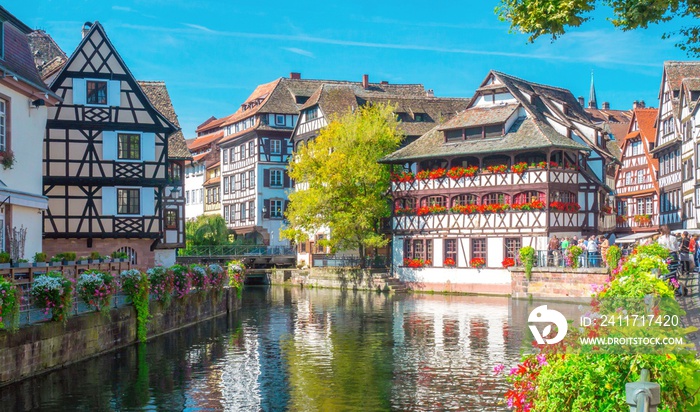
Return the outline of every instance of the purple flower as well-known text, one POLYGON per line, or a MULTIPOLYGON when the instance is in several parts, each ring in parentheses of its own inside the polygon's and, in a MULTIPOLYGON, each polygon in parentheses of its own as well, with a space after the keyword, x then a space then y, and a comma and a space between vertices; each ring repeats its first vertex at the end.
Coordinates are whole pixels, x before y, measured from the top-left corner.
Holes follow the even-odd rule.
POLYGON ((513 369, 512 367, 509 373, 509 375, 512 375, 510 376, 517 374, 518 370, 518 368, 517 367, 513 367, 513 369))
POLYGON ((548 365, 548 363, 544 354, 540 354, 536 356, 536 358, 540 366, 548 365))

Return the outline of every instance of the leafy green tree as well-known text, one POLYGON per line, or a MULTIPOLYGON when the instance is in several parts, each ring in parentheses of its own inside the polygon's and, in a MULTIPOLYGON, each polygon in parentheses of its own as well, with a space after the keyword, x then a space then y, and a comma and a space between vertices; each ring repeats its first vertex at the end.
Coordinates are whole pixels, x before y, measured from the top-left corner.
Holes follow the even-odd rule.
POLYGON ((589 13, 602 5, 612 8, 613 16, 609 19, 614 26, 620 28, 624 31, 647 28, 651 24, 662 23, 681 18, 687 18, 691 23, 682 27, 676 32, 666 32, 663 38, 679 35, 683 39, 675 45, 692 56, 700 56, 700 25, 696 24, 700 14, 700 3, 696 0, 658 0, 654 1, 626 0, 566 0, 502 0, 496 9, 496 13, 501 20, 510 22, 511 30, 528 34, 530 43, 542 35, 551 35, 553 40, 562 35, 571 27, 577 27, 591 19, 589 13))
POLYGON ((188 246, 219 245, 229 244, 229 232, 225 221, 221 215, 200 215, 194 220, 186 222, 186 242, 188 246))
POLYGON ((380 218, 391 215, 386 195, 390 182, 390 166, 378 163, 379 159, 396 150, 403 138, 392 106, 380 104, 359 107, 354 113, 348 113, 334 120, 319 133, 318 137, 296 151, 294 161, 290 163, 289 174, 298 184, 297 189, 289 195, 290 204, 285 214, 290 226, 281 232, 282 237, 298 242, 306 239, 309 233, 316 233, 325 227, 330 229, 331 237, 323 242, 333 250, 357 249, 363 265, 366 247, 380 247, 388 244, 388 239, 377 231, 380 218))

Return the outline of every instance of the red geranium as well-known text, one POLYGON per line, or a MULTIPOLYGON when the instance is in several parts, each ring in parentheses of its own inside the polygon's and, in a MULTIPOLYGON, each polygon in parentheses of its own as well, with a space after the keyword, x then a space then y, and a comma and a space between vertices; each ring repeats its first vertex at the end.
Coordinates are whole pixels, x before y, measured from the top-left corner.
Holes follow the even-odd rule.
POLYGON ((510 258, 505 258, 502 262, 503 267, 506 268, 510 267, 515 266, 515 262, 514 259, 510 258))
POLYGON ((474 258, 470 260, 470 265, 471 267, 479 269, 479 268, 483 268, 485 265, 486 264, 485 259, 481 258, 474 258))
POLYGON ((429 178, 432 179, 437 179, 442 178, 446 175, 446 171, 447 172, 445 168, 439 168, 429 172, 429 178))
POLYGON ((444 266, 455 266, 456 264, 455 260, 452 258, 446 258, 444 261, 444 266))
POLYGON ((507 165, 504 164, 502 165, 489 166, 485 169, 491 173, 501 174, 505 173, 508 168, 507 165))
POLYGON ((414 178, 415 178, 413 173, 411 172, 403 172, 399 173, 392 173, 391 177, 391 181, 394 182, 402 183, 407 182, 413 182, 414 178))

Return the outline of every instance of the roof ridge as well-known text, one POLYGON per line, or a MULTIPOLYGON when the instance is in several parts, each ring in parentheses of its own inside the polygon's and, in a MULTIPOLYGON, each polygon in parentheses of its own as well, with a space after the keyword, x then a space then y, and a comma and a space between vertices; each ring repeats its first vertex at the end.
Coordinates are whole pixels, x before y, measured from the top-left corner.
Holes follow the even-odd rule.
POLYGON ((502 72, 495 70, 491 71, 495 73, 501 75, 529 84, 551 89, 554 89, 566 92, 571 93, 571 91, 567 89, 561 87, 548 85, 540 83, 534 82, 515 76, 502 72))

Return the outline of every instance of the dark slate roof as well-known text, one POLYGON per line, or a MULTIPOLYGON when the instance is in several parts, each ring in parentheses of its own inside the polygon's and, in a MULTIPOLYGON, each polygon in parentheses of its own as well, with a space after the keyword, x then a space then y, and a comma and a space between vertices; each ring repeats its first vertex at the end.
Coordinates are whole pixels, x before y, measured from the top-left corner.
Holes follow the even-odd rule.
POLYGON ((139 85, 154 107, 167 119, 179 129, 168 136, 168 158, 173 159, 191 159, 192 155, 189 150, 186 143, 182 132, 180 128, 179 122, 166 86, 163 81, 138 81, 139 85))
POLYGON ((53 74, 54 74, 67 62, 68 58, 64 51, 60 48, 50 35, 43 30, 36 30, 28 34, 29 42, 35 64, 40 73, 40 75, 45 81, 53 74))
POLYGON ((673 91, 676 92, 680 89, 683 79, 690 78, 700 78, 700 61, 666 61, 664 64, 664 68, 666 72, 667 79, 673 91))
POLYGON ((484 154, 501 154, 528 149, 551 148, 559 148, 581 150, 589 150, 586 146, 576 142, 558 133, 550 126, 532 119, 520 119, 513 125, 505 136, 497 138, 472 140, 444 143, 444 134, 436 127, 409 145, 385 157, 382 162, 400 162, 440 156, 454 156, 484 154))
POLYGON ((2 26, 4 29, 4 56, 0 60, 0 69, 4 71, 6 75, 13 76, 35 88, 55 96, 46 86, 36 68, 29 44, 28 35, 32 30, 1 6, 0 5, 0 17, 6 22, 2 26))
POLYGON ((475 107, 468 110, 462 111, 440 126, 438 130, 443 130, 463 128, 479 125, 489 125, 503 123, 507 120, 520 105, 516 103, 499 106, 479 107, 475 107))

